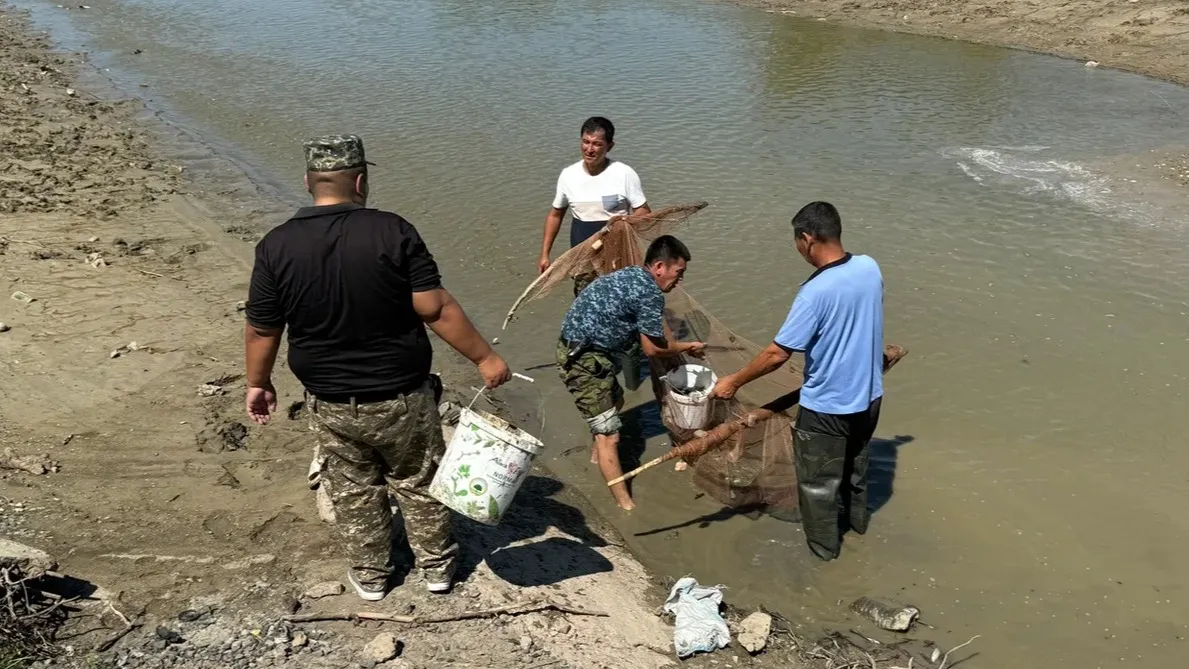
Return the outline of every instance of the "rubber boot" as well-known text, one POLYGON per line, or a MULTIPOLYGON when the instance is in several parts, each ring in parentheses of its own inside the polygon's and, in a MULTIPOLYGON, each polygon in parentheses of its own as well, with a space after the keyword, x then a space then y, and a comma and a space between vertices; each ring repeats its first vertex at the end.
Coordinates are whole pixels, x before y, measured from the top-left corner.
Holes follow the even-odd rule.
POLYGON ((869 524, 870 514, 868 507, 868 473, 870 454, 870 445, 869 441, 860 448, 859 452, 854 458, 847 492, 844 496, 844 505, 849 526, 852 530, 861 535, 866 533, 869 524))
POLYGON ((794 430, 795 438, 794 452, 798 487, 798 494, 803 530, 810 548, 822 560, 831 560, 837 558, 840 551, 839 515, 838 496, 842 482, 846 450, 846 438, 798 430, 794 430))

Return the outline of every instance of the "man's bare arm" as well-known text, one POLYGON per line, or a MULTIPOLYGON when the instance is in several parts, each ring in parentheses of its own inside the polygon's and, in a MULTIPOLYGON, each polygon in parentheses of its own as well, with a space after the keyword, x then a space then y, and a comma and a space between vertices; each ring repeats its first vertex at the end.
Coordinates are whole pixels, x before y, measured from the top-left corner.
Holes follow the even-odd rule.
POLYGON ((790 352, 776 344, 772 343, 764 349, 747 365, 736 373, 719 379, 714 390, 714 396, 727 399, 731 398, 742 387, 759 378, 775 371, 788 362, 791 356, 790 352))
POLYGON ((460 305, 445 288, 413 293, 413 308, 425 323, 443 340, 477 366, 488 387, 495 388, 511 378, 507 365, 474 326, 460 305))
POLYGON ((284 328, 260 328, 246 322, 244 332, 246 383, 249 388, 271 388, 271 375, 280 346, 284 328))
MULTIPOLYGON (((640 338, 643 351, 648 357, 674 357, 686 353, 699 357, 705 346, 703 342, 678 342, 668 338, 656 338, 641 334, 640 338)), ((671 335, 666 326, 666 335, 671 335)))
POLYGON ((566 209, 551 208, 545 220, 544 226, 543 241, 541 253, 538 265, 539 272, 544 272, 550 263, 550 253, 556 239, 560 231, 566 209))

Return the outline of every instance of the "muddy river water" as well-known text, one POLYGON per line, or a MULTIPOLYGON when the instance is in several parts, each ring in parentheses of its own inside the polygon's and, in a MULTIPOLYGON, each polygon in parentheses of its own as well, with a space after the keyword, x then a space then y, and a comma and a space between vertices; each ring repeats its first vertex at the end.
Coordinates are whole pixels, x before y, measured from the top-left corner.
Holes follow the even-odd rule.
MULTIPOLYGON (((539 383, 506 392, 539 408, 545 424, 525 425, 548 441, 547 464, 567 482, 592 494, 647 564, 661 574, 728 585, 727 598, 828 624, 855 625, 839 602, 865 594, 897 597, 919 606, 945 642, 982 634, 971 667, 1179 666, 1189 647, 1189 578, 1184 567, 1189 546, 1189 412, 1184 410, 1188 363, 1189 207, 1132 169, 1153 149, 1189 145, 1189 89, 1034 54, 908 36, 846 29, 724 4, 654 0, 471 0, 91 1, 89 11, 24 1, 67 47, 84 45, 117 82, 148 97, 171 118, 230 150, 300 203, 300 139, 315 133, 356 132, 365 138, 373 170, 374 204, 402 212, 420 227, 440 260, 448 285, 517 368, 548 364, 566 296, 535 304, 509 332, 497 332, 503 312, 533 275, 541 225, 559 169, 577 159, 577 127, 588 114, 607 114, 620 127, 615 155, 637 168, 653 206, 705 199, 713 204, 681 233, 696 257, 687 276, 687 290, 743 336, 764 343, 778 326, 808 268, 792 250, 788 221, 798 207, 814 198, 834 201, 843 213, 848 247, 879 259, 886 281, 887 339, 910 347, 912 356, 889 376, 877 449, 877 508, 869 535, 847 538, 842 559, 822 566, 809 557, 797 525, 727 513, 667 467, 639 479, 635 514, 617 514, 585 456, 583 427, 550 369, 538 370, 539 383)), ((666 442, 653 438, 645 455, 659 454, 666 442)))

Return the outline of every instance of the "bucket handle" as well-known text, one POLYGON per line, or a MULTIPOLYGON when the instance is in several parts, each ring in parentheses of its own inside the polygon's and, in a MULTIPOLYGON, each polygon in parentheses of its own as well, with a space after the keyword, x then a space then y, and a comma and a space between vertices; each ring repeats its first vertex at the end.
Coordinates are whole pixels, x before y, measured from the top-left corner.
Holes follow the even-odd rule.
MULTIPOLYGON (((467 410, 471 410, 474 404, 487 389, 486 387, 481 387, 471 401, 467 406, 467 410)), ((526 381, 530 383, 535 383, 535 379, 526 375, 516 372, 512 372, 511 377, 526 381)))

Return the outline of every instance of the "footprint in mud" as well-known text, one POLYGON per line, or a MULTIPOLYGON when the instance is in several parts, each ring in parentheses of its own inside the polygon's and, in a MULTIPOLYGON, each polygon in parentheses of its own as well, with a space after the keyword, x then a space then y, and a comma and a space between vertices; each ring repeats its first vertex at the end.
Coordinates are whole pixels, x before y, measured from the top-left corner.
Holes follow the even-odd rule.
POLYGON ((240 422, 231 421, 216 426, 209 424, 196 435, 198 450, 205 453, 217 453, 225 451, 233 451, 245 449, 248 436, 247 427, 240 422))

